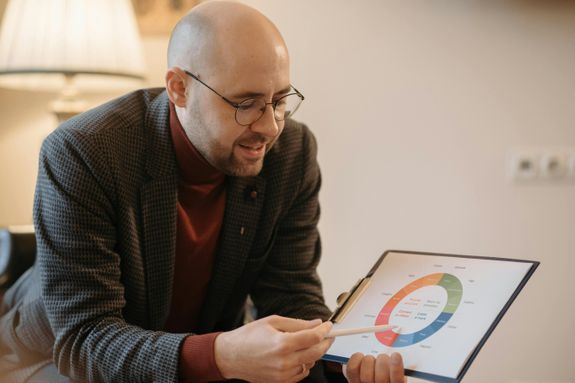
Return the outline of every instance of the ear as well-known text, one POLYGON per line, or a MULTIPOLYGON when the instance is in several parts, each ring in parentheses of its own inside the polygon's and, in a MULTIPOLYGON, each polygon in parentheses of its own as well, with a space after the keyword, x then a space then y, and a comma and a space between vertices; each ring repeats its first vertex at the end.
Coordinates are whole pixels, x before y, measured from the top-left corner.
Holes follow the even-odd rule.
POLYGON ((176 106, 181 107, 185 107, 187 95, 186 94, 186 83, 187 77, 181 69, 175 67, 169 69, 166 73, 165 78, 166 88, 169 98, 176 106))

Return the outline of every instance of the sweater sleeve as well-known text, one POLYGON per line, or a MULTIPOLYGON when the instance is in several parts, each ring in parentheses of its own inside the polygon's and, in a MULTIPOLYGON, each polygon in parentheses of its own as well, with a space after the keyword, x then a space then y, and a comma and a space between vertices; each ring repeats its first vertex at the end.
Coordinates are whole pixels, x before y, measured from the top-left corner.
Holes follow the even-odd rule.
POLYGON ((221 333, 218 332, 199 335, 188 336, 183 343, 180 352, 180 365, 179 369, 181 382, 204 382, 224 380, 215 362, 214 347, 215 339, 221 333))

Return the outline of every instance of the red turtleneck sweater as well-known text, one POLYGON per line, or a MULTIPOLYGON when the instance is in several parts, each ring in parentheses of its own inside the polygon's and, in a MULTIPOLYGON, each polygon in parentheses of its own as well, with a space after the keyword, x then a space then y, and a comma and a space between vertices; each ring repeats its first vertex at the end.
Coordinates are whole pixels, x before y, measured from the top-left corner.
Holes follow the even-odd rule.
MULTIPOLYGON (((170 129, 178 166, 177 236, 176 241, 176 253, 171 308, 164 330, 177 333, 194 332, 197 324, 212 273, 214 259, 225 207, 225 174, 212 167, 192 145, 179 121, 173 104, 170 102, 170 129)), ((180 352, 180 380, 184 382, 204 382, 223 379, 216 365, 214 355, 214 343, 219 332, 186 337, 180 352)))

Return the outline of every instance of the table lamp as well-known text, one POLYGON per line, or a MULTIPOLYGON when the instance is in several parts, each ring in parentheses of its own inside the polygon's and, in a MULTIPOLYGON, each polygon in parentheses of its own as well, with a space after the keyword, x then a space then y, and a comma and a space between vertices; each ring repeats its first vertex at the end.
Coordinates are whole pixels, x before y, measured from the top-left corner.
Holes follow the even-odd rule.
POLYGON ((144 65, 141 44, 131 0, 8 0, 0 29, 0 86, 22 90, 45 91, 60 91, 60 97, 51 106, 60 121, 85 110, 85 105, 78 97, 78 91, 108 91, 137 86, 144 78, 144 65))

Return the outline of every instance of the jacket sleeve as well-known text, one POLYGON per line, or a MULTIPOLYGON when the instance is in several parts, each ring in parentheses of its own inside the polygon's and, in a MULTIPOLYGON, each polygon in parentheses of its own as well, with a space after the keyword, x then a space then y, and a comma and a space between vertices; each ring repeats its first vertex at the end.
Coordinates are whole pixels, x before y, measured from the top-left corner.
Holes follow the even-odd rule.
POLYGON ((38 243, 38 266, 42 275, 41 292, 50 325, 55 337, 53 357, 58 370, 75 381, 90 382, 178 382, 178 355, 186 334, 173 334, 147 330, 127 323, 122 314, 125 302, 121 271, 122 260, 117 250, 117 221, 121 219, 115 209, 114 185, 103 144, 96 148, 90 147, 79 133, 64 129, 59 129, 45 140, 40 154, 39 171, 34 208, 34 217, 38 243))
POLYGON ((331 313, 325 304, 320 280, 316 270, 321 254, 321 243, 317 226, 320 215, 320 209, 318 196, 321 184, 321 175, 316 157, 317 149, 315 138, 306 126, 301 125, 302 132, 301 147, 297 148, 297 156, 300 160, 295 167, 296 171, 294 179, 297 179, 298 185, 295 196, 286 211, 278 220, 275 238, 268 259, 255 285, 250 294, 257 308, 259 317, 275 314, 304 319, 320 318, 324 320, 328 319, 331 313))

